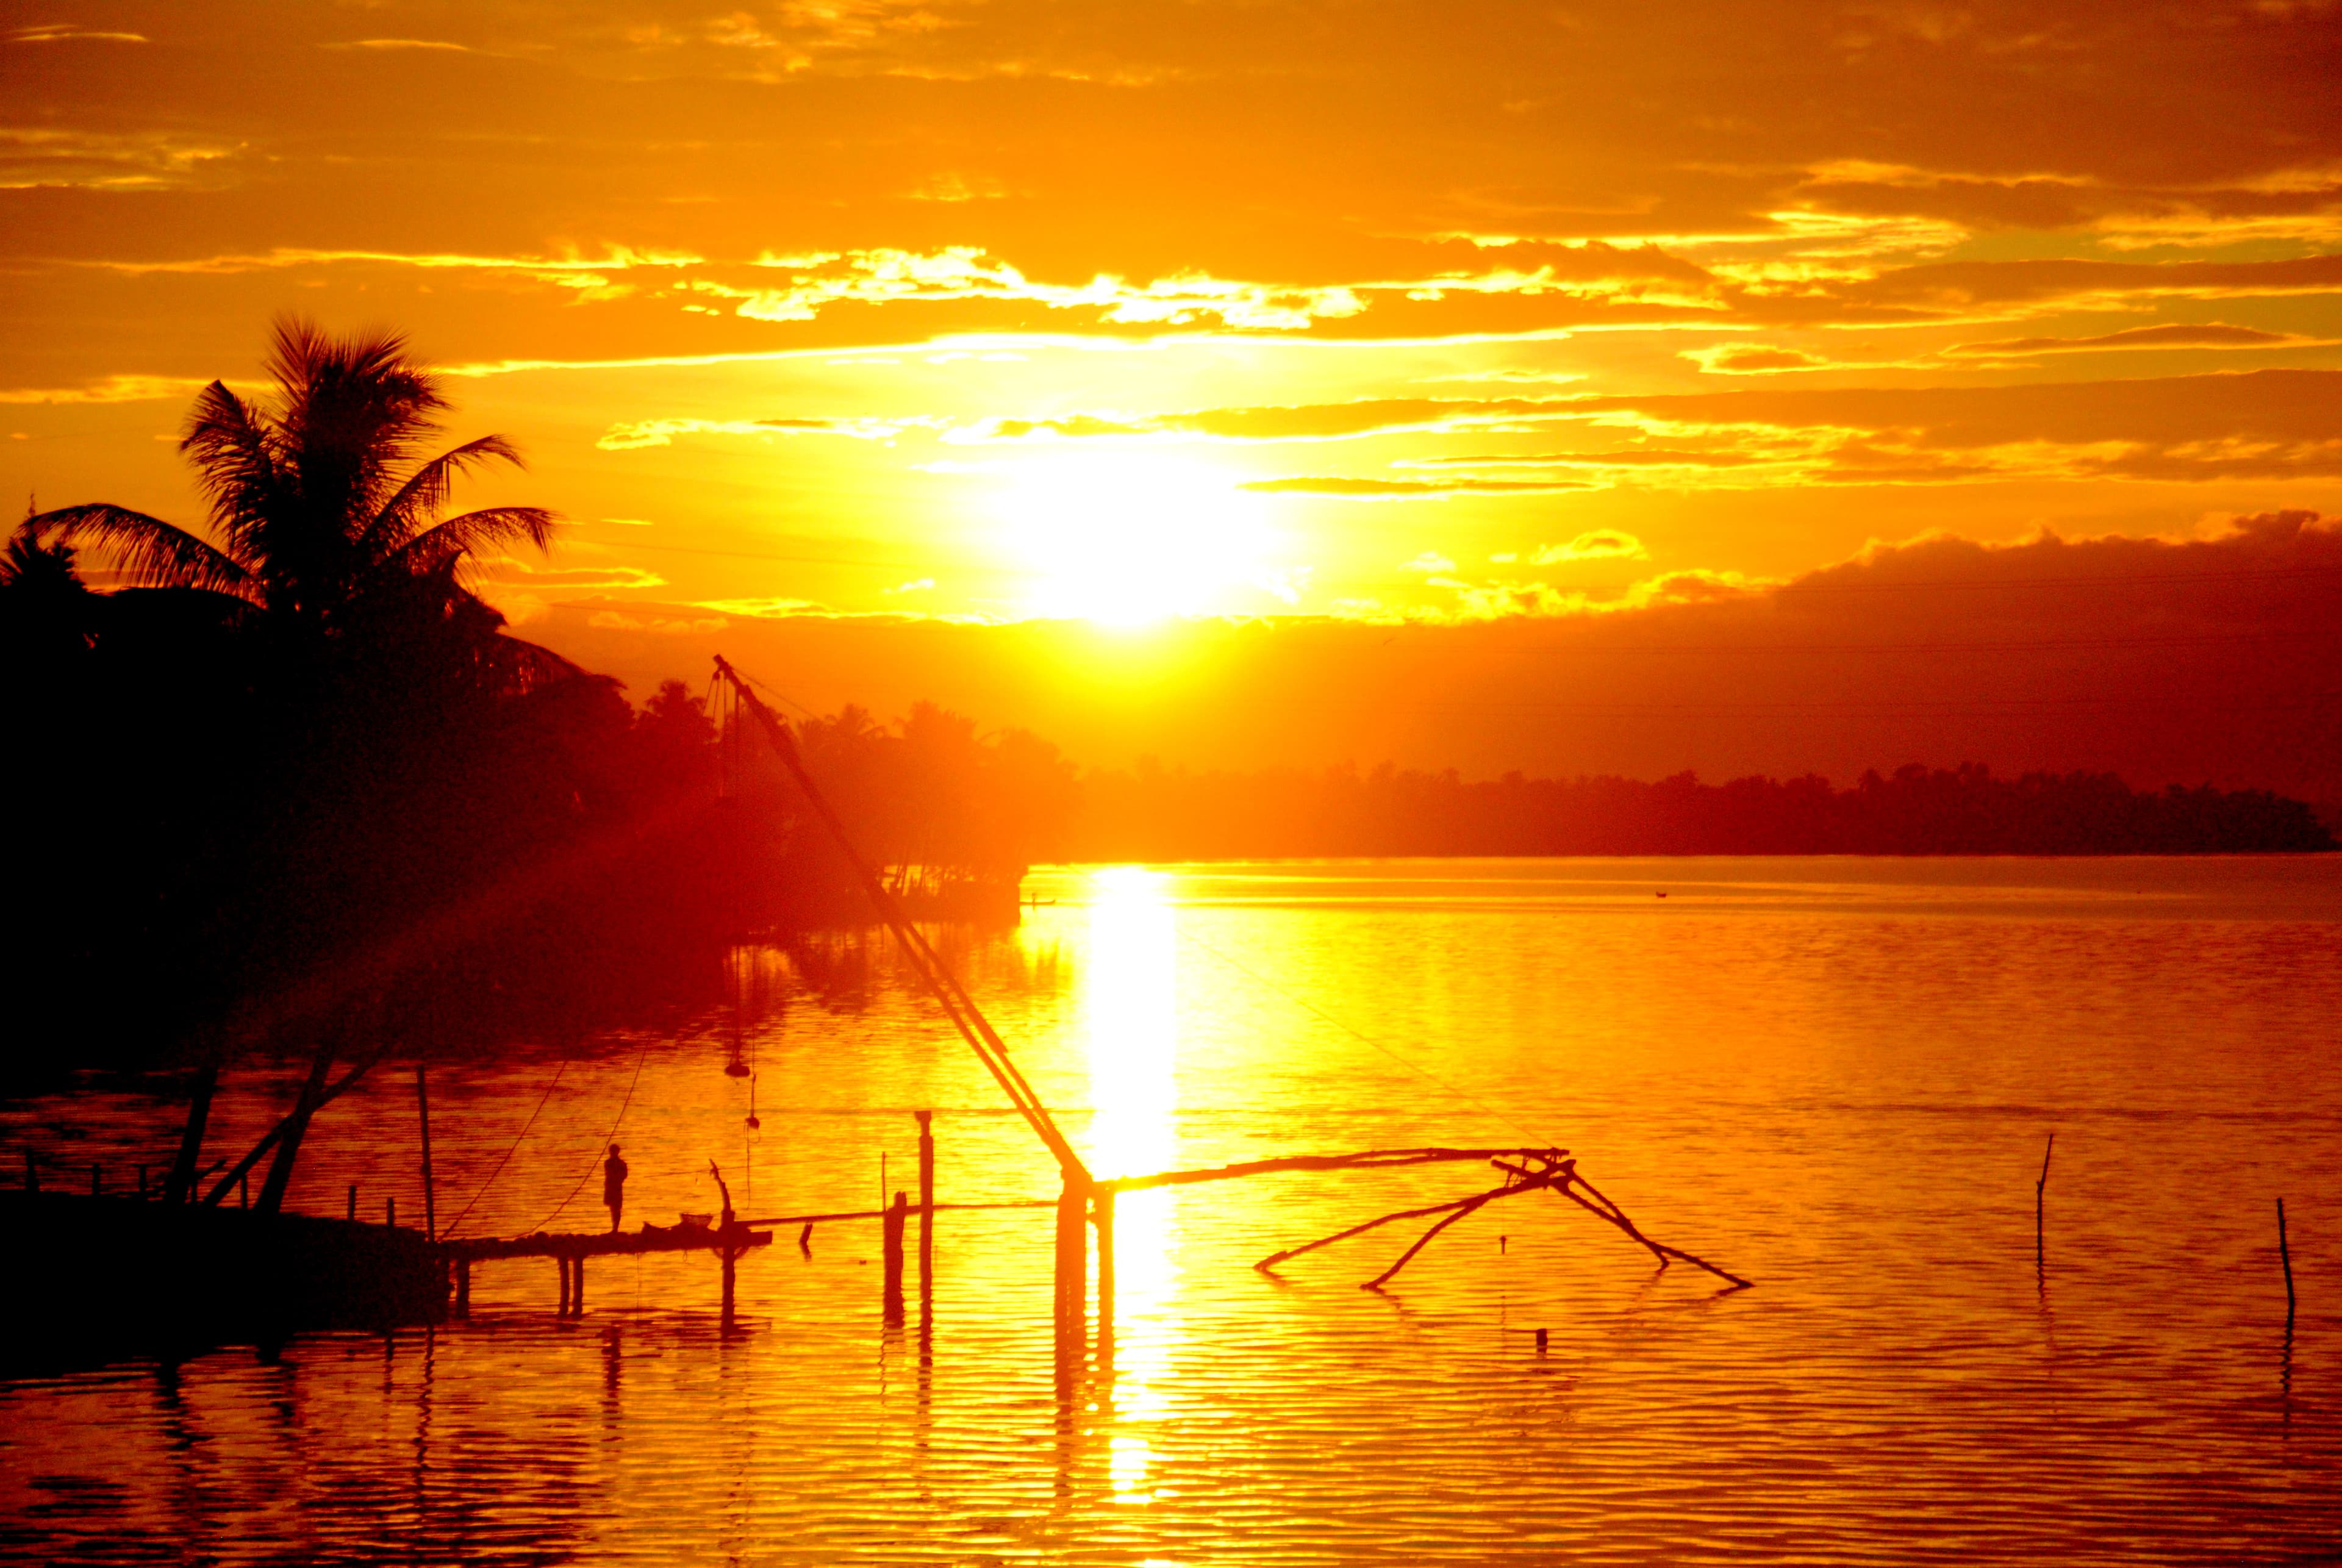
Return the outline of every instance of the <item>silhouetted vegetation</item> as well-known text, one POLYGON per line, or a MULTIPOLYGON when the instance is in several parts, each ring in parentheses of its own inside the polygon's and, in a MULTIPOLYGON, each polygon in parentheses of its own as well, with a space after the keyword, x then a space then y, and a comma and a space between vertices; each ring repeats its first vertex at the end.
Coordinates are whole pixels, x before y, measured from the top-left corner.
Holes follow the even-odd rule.
MULTIPOLYGON (((28 515, 0 555, 0 623, 15 756, 5 804, 14 832, 4 973, 15 1002, 13 1063, 143 1059, 177 1041, 215 1064, 240 1045, 291 1045, 349 1062, 393 1039, 410 1051, 576 1029, 619 1010, 714 994, 725 943, 740 933, 867 918, 849 876, 743 715, 670 681, 636 709, 618 685, 515 637, 466 582, 482 551, 545 546, 556 524, 545 510, 506 505, 445 516, 455 483, 485 464, 517 463, 510 444, 491 435, 427 456, 447 400, 394 336, 330 340, 296 323, 278 329, 272 403, 247 402, 216 383, 197 399, 182 442, 211 511, 200 533, 107 504, 28 515), (85 580, 85 554, 104 568, 106 592, 85 580)), ((1079 776, 1049 744, 921 704, 891 727, 856 706, 796 725, 809 771, 912 908, 935 916, 1011 915, 1026 865, 1038 860, 1358 854, 2198 853, 2332 849, 2308 808, 2257 791, 2131 791, 2115 777, 1907 769, 1837 791, 1822 779, 1492 780, 1399 771, 1187 774, 1151 766, 1079 776)))
MULTIPOLYGON (((502 506, 445 515, 457 480, 518 454, 497 435, 428 454, 448 402, 395 336, 329 339, 295 322, 276 332, 274 399, 250 402, 215 383, 196 400, 181 443, 210 509, 200 531, 103 503, 28 515, 0 555, 0 626, 14 752, 5 804, 15 829, 4 971, 15 1002, 14 1065, 141 1060, 178 1041, 215 1064, 240 1045, 285 1045, 360 1061, 377 1041, 421 1050, 574 1029, 626 1009, 715 992, 725 942, 747 927, 800 924, 850 909, 844 879, 745 729, 722 741, 703 699, 671 681, 636 710, 618 684, 515 637, 466 582, 482 553, 547 544, 556 519, 538 507, 502 506), (95 561, 110 591, 92 591, 84 560, 95 561)), ((971 722, 925 705, 890 730, 854 709, 804 727, 807 753, 897 884, 933 902, 1017 884, 1040 814, 1065 813, 1065 764, 1028 735, 978 737, 971 722)))
POLYGON ((1135 771, 1091 773, 1083 782, 1083 817, 1066 842, 1075 859, 1147 859, 1340 855, 2209 854, 2334 850, 2336 844, 2307 805, 2261 791, 2175 787, 2137 793, 2113 775, 2081 773, 1998 777, 1980 764, 1933 770, 1914 764, 1887 777, 1873 772, 1843 791, 1819 776, 1703 784, 1688 772, 1654 784, 1611 777, 1465 781, 1456 774, 1392 770, 1188 774, 1144 764, 1135 771))

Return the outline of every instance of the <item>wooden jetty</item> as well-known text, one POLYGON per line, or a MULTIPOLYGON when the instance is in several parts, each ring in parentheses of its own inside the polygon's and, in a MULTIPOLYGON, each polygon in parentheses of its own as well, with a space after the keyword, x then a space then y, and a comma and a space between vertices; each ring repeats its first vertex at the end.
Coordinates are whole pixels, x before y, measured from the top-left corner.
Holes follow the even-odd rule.
POLYGON ((471 1273, 474 1263, 495 1260, 550 1257, 556 1262, 559 1274, 558 1313, 565 1317, 583 1314, 586 1298, 586 1262, 588 1258, 702 1251, 716 1253, 722 1267, 721 1311, 727 1323, 736 1315, 736 1261, 747 1251, 772 1244, 773 1232, 728 1218, 717 1225, 679 1224, 671 1228, 647 1224, 634 1232, 577 1233, 537 1233, 519 1237, 449 1239, 436 1243, 435 1252, 453 1268, 453 1311, 458 1318, 469 1316, 471 1273))
POLYGON ((712 1252, 721 1265, 721 1312, 727 1326, 736 1319, 737 1260, 796 1224, 804 1248, 817 1223, 877 1219, 882 1226, 882 1313, 890 1327, 905 1322, 908 1222, 916 1215, 922 1319, 933 1302, 934 1214, 950 1209, 1052 1208, 1056 1211, 1055 1306, 1061 1397, 1086 1339, 1091 1232, 1096 1232, 1100 1362, 1111 1355, 1115 1203, 1118 1193, 1242 1178, 1480 1163, 1501 1174, 1500 1184, 1445 1202, 1385 1214, 1260 1260, 1263 1271, 1398 1221, 1430 1220, 1427 1230, 1365 1288, 1381 1289, 1446 1228, 1498 1201, 1543 1192, 1578 1206, 1646 1250, 1662 1269, 1680 1261, 1741 1289, 1749 1282, 1696 1255, 1652 1239, 1579 1173, 1576 1160, 1560 1148, 1416 1148, 1282 1157, 1100 1180, 1091 1173, 984 1014, 916 924, 900 897, 863 857, 805 766, 790 730, 720 656, 716 668, 759 724, 926 988, 1060 1169, 1056 1197, 996 1203, 937 1203, 932 1113, 919 1111, 919 1201, 899 1191, 878 1210, 739 1219, 726 1189, 720 1222, 603 1233, 537 1233, 510 1238, 437 1237, 431 1179, 428 1092, 422 1065, 415 1068, 425 1187, 425 1229, 357 1221, 355 1187, 345 1221, 279 1212, 308 1120, 384 1058, 387 1041, 333 1080, 334 1041, 321 1045, 295 1108, 203 1194, 197 1165, 214 1070, 201 1082, 172 1174, 152 1202, 142 1168, 137 1199, 93 1195, 44 1194, 28 1155, 25 1193, 0 1195, 0 1228, 32 1289, 0 1293, 0 1320, 15 1347, 104 1343, 120 1350, 276 1337, 310 1327, 388 1328, 470 1315, 472 1269, 485 1262, 552 1257, 557 1265, 559 1313, 573 1317, 586 1311, 587 1259, 666 1253, 712 1252), (254 1209, 225 1205, 230 1190, 245 1202, 250 1172, 273 1147, 276 1152, 254 1209))

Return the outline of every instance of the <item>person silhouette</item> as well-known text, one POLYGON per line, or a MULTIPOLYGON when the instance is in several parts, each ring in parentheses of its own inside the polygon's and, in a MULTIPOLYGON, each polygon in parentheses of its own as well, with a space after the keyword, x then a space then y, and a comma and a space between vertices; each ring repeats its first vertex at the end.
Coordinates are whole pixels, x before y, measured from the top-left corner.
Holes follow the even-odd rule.
POLYGON ((619 1230, 624 1200, 624 1188, 629 1167, 621 1157, 619 1147, 613 1144, 604 1165, 604 1202, 609 1210, 611 1218, 610 1230, 615 1233, 619 1230))

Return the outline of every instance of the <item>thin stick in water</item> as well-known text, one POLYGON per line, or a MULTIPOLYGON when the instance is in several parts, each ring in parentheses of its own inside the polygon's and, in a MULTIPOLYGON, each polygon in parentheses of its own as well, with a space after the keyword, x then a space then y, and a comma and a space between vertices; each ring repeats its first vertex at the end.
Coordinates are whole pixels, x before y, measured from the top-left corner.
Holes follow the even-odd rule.
POLYGON ((2290 1263, 2286 1221, 2284 1201, 2280 1196, 2276 1202, 2281 1261, 2287 1291, 2288 1310, 2287 1318, 2290 1326, 2296 1309, 2296 1292, 2290 1263))

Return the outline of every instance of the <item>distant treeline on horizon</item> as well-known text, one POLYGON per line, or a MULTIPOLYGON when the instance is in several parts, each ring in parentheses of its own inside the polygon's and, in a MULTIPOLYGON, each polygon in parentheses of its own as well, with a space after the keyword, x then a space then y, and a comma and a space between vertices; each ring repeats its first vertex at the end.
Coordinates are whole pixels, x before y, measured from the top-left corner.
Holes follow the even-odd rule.
POLYGON ((1392 768, 1191 774, 1144 763, 1135 769, 1086 774, 1066 842, 1067 860, 1159 860, 1254 857, 1649 854, 2187 854, 2334 851, 2338 844, 2309 804, 2258 790, 2225 791, 2209 785, 2136 792, 2116 775, 2081 772, 1999 776, 1980 764, 1933 769, 1915 764, 1837 789, 1824 777, 1747 777, 1711 785, 1686 773, 1652 783, 1616 777, 1462 779, 1455 770, 1436 774, 1392 768))

